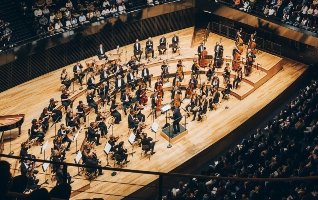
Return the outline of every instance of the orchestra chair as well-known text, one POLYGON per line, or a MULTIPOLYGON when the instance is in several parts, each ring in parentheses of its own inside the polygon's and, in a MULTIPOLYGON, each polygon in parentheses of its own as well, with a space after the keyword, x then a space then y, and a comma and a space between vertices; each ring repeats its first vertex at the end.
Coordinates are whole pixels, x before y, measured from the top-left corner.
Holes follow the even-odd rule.
POLYGON ((201 122, 207 119, 207 117, 206 113, 202 114, 201 117, 200 122, 201 122))
POLYGON ((121 168, 125 167, 124 166, 125 164, 127 168, 127 164, 123 158, 118 154, 114 154, 113 156, 114 160, 114 169, 117 165, 118 166, 121 168))
POLYGON ((151 153, 150 146, 148 145, 141 145, 141 151, 142 149, 141 153, 141 157, 143 157, 143 155, 146 157, 148 157, 150 161, 151 153))
POLYGON ((97 169, 89 168, 85 168, 85 175, 88 180, 91 181, 97 177, 98 175, 98 171, 97 169))

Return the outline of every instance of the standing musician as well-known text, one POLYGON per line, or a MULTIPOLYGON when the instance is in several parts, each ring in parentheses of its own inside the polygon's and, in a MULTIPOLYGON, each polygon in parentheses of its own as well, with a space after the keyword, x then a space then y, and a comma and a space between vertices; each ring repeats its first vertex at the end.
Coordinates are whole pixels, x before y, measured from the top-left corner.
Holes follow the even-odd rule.
POLYGON ((152 54, 152 58, 154 58, 154 53, 153 42, 150 36, 146 42, 145 56, 147 60, 148 58, 148 54, 150 53, 152 54))
POLYGON ((96 139, 96 144, 97 146, 101 144, 100 142, 99 144, 100 136, 98 133, 97 134, 95 129, 97 128, 97 126, 95 122, 91 122, 89 127, 88 128, 87 135, 87 139, 90 141, 95 141, 96 139))
POLYGON ((139 121, 134 115, 135 115, 133 108, 132 110, 131 108, 128 116, 128 128, 130 129, 134 129, 134 130, 138 127, 139 121))
POLYGON ((205 57, 208 55, 208 50, 207 52, 206 47, 204 47, 200 54, 200 67, 204 68, 208 66, 209 61, 210 60, 205 57))
POLYGON ((126 113, 127 108, 129 108, 133 101, 133 99, 130 93, 129 95, 127 91, 125 91, 122 96, 121 100, 122 102, 123 108, 125 115, 127 115, 127 111, 126 113))
POLYGON ((184 78, 184 74, 183 70, 184 66, 182 63, 182 60, 178 60, 177 67, 176 76, 177 74, 178 78, 179 76, 181 83, 184 78))
POLYGON ((53 113, 49 112, 47 107, 45 107, 42 112, 39 118, 40 123, 41 121, 41 126, 44 133, 46 133, 48 131, 49 125, 49 120, 52 114, 53 113))
POLYGON ((146 85, 147 86, 146 82, 147 84, 147 82, 149 83, 149 87, 151 87, 151 77, 149 73, 149 69, 145 67, 145 64, 142 64, 142 69, 141 76, 143 81, 146 85))
POLYGON ((175 33, 174 36, 172 38, 172 52, 174 53, 178 52, 176 51, 179 50, 179 38, 175 33))
POLYGON ((61 121, 62 117, 62 111, 61 111, 57 109, 56 109, 58 101, 55 101, 54 98, 51 98, 49 102, 48 109, 48 111, 52 113, 52 116, 53 122, 57 122, 61 121))
POLYGON ((215 66, 210 63, 208 69, 206 73, 207 80, 210 81, 211 81, 211 80, 215 73, 215 66))
POLYGON ((71 81, 68 76, 68 74, 66 70, 67 69, 63 69, 60 76, 61 84, 62 84, 64 85, 66 89, 70 89, 69 88, 71 85, 71 81))
POLYGON ((73 68, 74 78, 79 82, 81 87, 82 87, 83 81, 83 79, 85 75, 83 71, 83 65, 82 67, 81 63, 77 62, 77 63, 73 68))
POLYGON ((241 68, 238 68, 240 69, 236 72, 233 82, 233 88, 236 89, 237 89, 238 85, 242 80, 243 76, 243 73, 241 68))
POLYGON ((140 44, 138 39, 136 39, 136 41, 134 45, 134 56, 138 59, 136 60, 140 61, 142 53, 141 46, 141 44, 140 44))
POLYGON ((102 82, 108 81, 109 72, 106 65, 105 67, 104 65, 104 68, 100 70, 99 74, 100 78, 99 84, 100 83, 104 83, 102 82))
POLYGON ((241 28, 237 31, 236 36, 235 44, 240 53, 244 52, 243 51, 243 49, 244 43, 242 37, 242 28, 241 28))
POLYGON ((86 97, 87 103, 89 107, 94 108, 96 114, 97 112, 98 114, 98 105, 95 101, 94 98, 94 94, 93 90, 89 90, 87 91, 87 95, 86 97))
POLYGON ((77 112, 76 113, 79 120, 82 118, 83 118, 83 121, 86 122, 86 110, 88 110, 88 107, 84 105, 83 101, 79 101, 79 103, 77 107, 76 108, 77 112))
POLYGON ((131 86, 132 90, 135 90, 135 83, 136 79, 131 69, 129 69, 127 73, 127 77, 126 75, 127 79, 127 84, 129 84, 131 86))
POLYGON ((158 92, 155 90, 153 94, 151 96, 151 107, 152 111, 154 114, 155 118, 157 118, 157 114, 156 110, 157 112, 157 107, 160 107, 158 106, 157 105, 158 101, 159 103, 158 96, 158 92))
POLYGON ((30 130, 30 139, 36 139, 34 138, 38 137, 40 142, 43 142, 44 141, 45 133, 39 129, 41 128, 40 124, 41 125, 37 119, 33 119, 31 123, 32 123, 30 130))
POLYGON ((167 62, 168 61, 164 60, 162 65, 161 66, 161 79, 163 80, 168 79, 168 83, 169 81, 168 73, 169 74, 168 68, 169 68, 167 64, 167 62))
POLYGON ((167 48, 166 44, 167 46, 166 39, 164 36, 162 36, 159 41, 158 52, 159 50, 159 55, 161 55, 165 54, 165 53, 167 49, 167 48))
POLYGON ((200 63, 201 58, 201 54, 204 49, 204 45, 203 42, 201 42, 197 49, 198 57, 200 63))
POLYGON ((220 42, 216 42, 216 44, 214 50, 214 63, 215 67, 220 68, 222 66, 223 62, 223 51, 224 51, 222 43, 221 44, 221 40, 220 38, 220 42))
POLYGON ((57 133, 58 136, 62 137, 62 143, 66 143, 66 142, 68 143, 66 149, 66 151, 69 151, 70 150, 70 146, 72 142, 72 140, 68 137, 68 133, 72 131, 71 130, 66 128, 65 124, 61 124, 60 127, 60 128, 57 133))
POLYGON ((95 80, 95 78, 93 73, 90 73, 89 77, 87 81, 87 89, 89 90, 93 90, 95 94, 95 92, 97 83, 96 85, 95 80))
POLYGON ((113 99, 110 107, 111 116, 114 117, 115 121, 114 122, 115 124, 119 124, 121 120, 121 114, 118 112, 117 107, 119 105, 116 105, 115 99, 113 99))
POLYGON ((69 99, 70 94, 69 93, 67 90, 63 90, 61 96, 61 102, 65 109, 66 112, 67 109, 69 105, 72 109, 72 103, 73 103, 71 99, 69 99))
POLYGON ((103 83, 99 85, 98 91, 99 97, 100 97, 102 106, 104 106, 107 101, 107 105, 108 105, 110 100, 110 96, 109 95, 111 94, 108 94, 109 90, 109 82, 107 81, 108 82, 103 82, 103 83))
POLYGON ((239 47, 235 47, 232 52, 232 58, 233 56, 232 65, 232 70, 236 71, 237 70, 240 68, 241 60, 241 51, 237 48, 239 47))
POLYGON ((193 64, 191 68, 192 76, 193 76, 197 79, 199 75, 200 70, 199 66, 200 67, 198 63, 197 59, 193 59, 193 64))
POLYGON ((104 59, 107 60, 108 58, 106 54, 105 50, 102 43, 101 45, 100 43, 97 53, 97 55, 99 59, 100 60, 104 59))
POLYGON ((247 50, 246 61, 246 66, 244 72, 245 70, 245 76, 249 76, 252 70, 253 65, 255 61, 256 56, 255 55, 251 49, 249 49, 247 50))
POLYGON ((131 59, 128 61, 127 66, 131 68, 134 72, 134 73, 138 74, 138 65, 136 59, 136 57, 135 56, 131 56, 131 59))
POLYGON ((173 115, 171 118, 173 121, 173 126, 174 134, 178 134, 176 133, 180 132, 180 124, 179 124, 182 118, 182 116, 179 108, 177 107, 172 107, 173 115))
POLYGON ((101 137, 106 137, 106 135, 108 132, 107 127, 104 121, 105 121, 106 118, 103 116, 101 112, 98 112, 96 117, 95 121, 101 133, 101 137))
POLYGON ((256 51, 256 45, 257 47, 256 40, 256 30, 254 33, 250 35, 250 38, 248 42, 248 49, 251 49, 252 53, 254 54, 258 53, 256 51))

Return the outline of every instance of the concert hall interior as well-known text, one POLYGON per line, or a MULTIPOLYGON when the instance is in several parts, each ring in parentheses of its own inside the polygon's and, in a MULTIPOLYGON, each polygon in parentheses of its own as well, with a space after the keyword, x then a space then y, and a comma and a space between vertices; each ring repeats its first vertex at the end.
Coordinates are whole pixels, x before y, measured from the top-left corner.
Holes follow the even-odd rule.
POLYGON ((317 22, 318 4, 313 1, 290 1, 214 0, 26 0, 3 0, 0 6, 0 199, 85 199, 192 200, 237 199, 247 200, 270 199, 318 199, 318 82, 317 78, 318 60, 317 22))

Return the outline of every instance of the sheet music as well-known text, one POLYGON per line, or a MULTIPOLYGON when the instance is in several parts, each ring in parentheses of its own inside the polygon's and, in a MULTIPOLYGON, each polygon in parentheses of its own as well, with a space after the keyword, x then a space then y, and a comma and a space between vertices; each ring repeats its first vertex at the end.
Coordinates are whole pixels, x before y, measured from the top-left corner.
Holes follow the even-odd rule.
POLYGON ((156 133, 157 132, 159 128, 159 124, 155 122, 151 125, 151 130, 156 133))
POLYGON ((167 82, 163 84, 163 88, 171 87, 173 85, 169 82, 167 82))
POLYGON ((43 171, 46 172, 50 164, 51 163, 43 163, 42 166, 43 171))
POLYGON ((48 141, 47 141, 43 144, 42 149, 44 152, 48 146, 48 141))
POLYGON ((110 150, 111 150, 112 146, 107 142, 104 148, 104 152, 107 154, 109 154, 110 150))
POLYGON ((134 133, 131 133, 128 139, 129 143, 132 144, 134 143, 136 137, 134 133))
POLYGON ((171 109, 171 104, 167 104, 163 106, 162 105, 161 112, 165 112, 171 109))
POLYGON ((77 153, 75 159, 75 163, 78 164, 82 157, 82 155, 81 151, 77 151, 79 152, 77 153))

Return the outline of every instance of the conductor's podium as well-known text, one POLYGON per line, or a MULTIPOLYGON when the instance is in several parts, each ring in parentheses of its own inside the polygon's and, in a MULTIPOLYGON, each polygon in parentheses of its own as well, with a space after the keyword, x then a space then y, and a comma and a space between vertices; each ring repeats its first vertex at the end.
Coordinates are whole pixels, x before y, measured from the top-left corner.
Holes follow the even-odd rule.
POLYGON ((180 132, 179 132, 176 134, 173 133, 173 126, 171 125, 164 128, 162 130, 160 133, 161 136, 168 141, 169 141, 169 136, 170 138, 170 143, 174 144, 175 143, 179 140, 183 138, 184 136, 188 134, 188 130, 180 123, 180 132))

